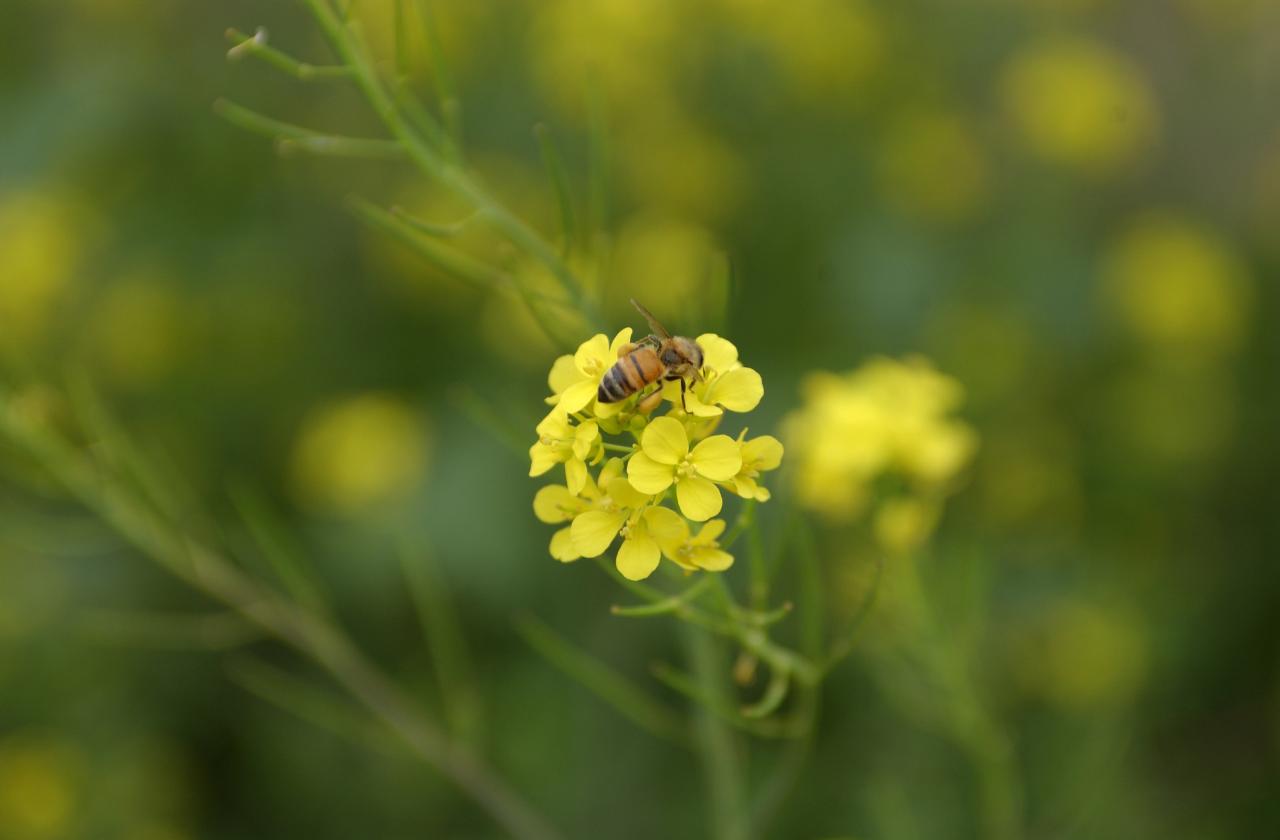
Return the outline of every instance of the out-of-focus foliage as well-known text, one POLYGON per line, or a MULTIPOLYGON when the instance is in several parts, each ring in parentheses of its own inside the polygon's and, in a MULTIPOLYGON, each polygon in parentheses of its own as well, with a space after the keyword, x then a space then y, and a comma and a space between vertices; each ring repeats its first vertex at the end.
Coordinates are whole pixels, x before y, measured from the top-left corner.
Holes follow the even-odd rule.
MULTIPOLYGON (((852 371, 872 357, 924 355, 966 398, 947 402, 946 510, 893 471, 864 473, 842 491, 875 500, 851 520, 818 528, 815 555, 840 583, 824 595, 834 617, 855 615, 883 557, 883 588, 858 650, 824 685, 822 738, 770 836, 980 837, 983 787, 1012 766, 1025 836, 1267 837, 1280 832, 1279 503, 1280 341, 1273 326, 1280 219, 1280 15, 1263 0, 976 2, 445 0, 431 3, 459 97, 468 160, 497 195, 554 240, 561 219, 531 126, 544 120, 561 143, 584 227, 593 114, 607 115, 608 203, 594 208, 612 231, 600 272, 608 324, 567 326, 576 339, 637 325, 626 299, 636 295, 676 332, 728 334, 770 385, 750 429, 767 435, 824 387, 812 371, 852 371)), ((321 65, 332 60, 312 22, 295 4, 9 0, 0 62, 0 369, 26 410, 70 426, 62 384, 88 377, 179 488, 192 530, 239 546, 253 543, 231 500, 251 486, 363 644, 410 686, 427 686, 433 672, 398 565, 403 542, 430 544, 472 645, 480 748, 573 836, 701 836, 705 794, 688 754, 637 729, 535 657, 511 629, 511 615, 532 612, 638 680, 679 646, 668 627, 610 617, 618 592, 585 565, 548 558, 546 529, 531 517, 526 450, 553 359, 574 349, 547 340, 516 299, 461 285, 353 219, 342 198, 356 192, 457 230, 449 241, 556 288, 549 277, 400 164, 286 154, 216 118, 208 105, 225 95, 300 125, 371 136, 377 123, 343 82, 296 82, 257 62, 226 62, 223 29, 266 26, 273 44, 321 65)), ((287 715, 228 681, 224 646, 152 619, 204 617, 209 605, 149 567, 79 508, 60 502, 22 454, 0 448, 0 838, 478 836, 494 828, 444 780, 287 715)), ((791 446, 761 519, 784 535, 814 469, 867 442, 854 436, 801 458, 791 446)), ((393 2, 357 0, 375 50, 393 54, 393 2)), ((780 537, 767 548, 798 588, 796 552, 780 537)), ((413 64, 410 76, 424 97, 434 95, 429 68, 413 64)), ((778 747, 753 741, 743 752, 764 767, 778 747)))

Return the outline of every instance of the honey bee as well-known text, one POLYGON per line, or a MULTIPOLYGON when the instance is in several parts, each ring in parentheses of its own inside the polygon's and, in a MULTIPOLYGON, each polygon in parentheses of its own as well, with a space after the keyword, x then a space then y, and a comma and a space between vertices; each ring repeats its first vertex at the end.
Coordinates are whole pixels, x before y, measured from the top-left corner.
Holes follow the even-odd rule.
MULTIPOLYGON (((620 402, 650 384, 667 380, 678 380, 681 385, 681 403, 683 409, 687 380, 700 381, 704 352, 692 338, 671 335, 635 298, 630 301, 646 319, 654 333, 637 342, 629 343, 619 348, 617 362, 606 372, 598 388, 597 399, 600 403, 620 402)), ((640 410, 647 412, 657 405, 661 387, 641 400, 640 410)))

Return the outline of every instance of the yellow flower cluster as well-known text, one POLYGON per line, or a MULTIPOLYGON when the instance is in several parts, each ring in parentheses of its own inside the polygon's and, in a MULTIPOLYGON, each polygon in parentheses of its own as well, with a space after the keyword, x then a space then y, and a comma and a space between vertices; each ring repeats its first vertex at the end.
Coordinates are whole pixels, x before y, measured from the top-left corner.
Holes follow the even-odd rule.
POLYGON ((900 361, 880 357, 847 374, 818 373, 810 376, 803 385, 804 406, 785 420, 784 432, 793 456, 798 502, 835 521, 851 521, 866 511, 878 482, 886 475, 904 480, 907 492, 884 503, 876 511, 875 534, 884 547, 902 551, 914 546, 931 531, 936 518, 935 501, 948 482, 967 464, 976 446, 976 436, 968 426, 947 416, 963 398, 959 383, 933 369, 925 360, 917 358, 900 361))
POLYGON ((724 571, 734 559, 716 543, 726 524, 716 518, 723 506, 721 490, 758 501, 768 501, 769 491, 758 483, 761 473, 778 468, 784 451, 779 440, 767 435, 747 440, 745 429, 737 438, 715 433, 725 411, 748 412, 764 397, 760 374, 740 364, 736 346, 716 334, 704 334, 695 339, 705 355, 699 381, 689 385, 682 404, 679 381, 654 384, 618 403, 600 403, 596 399, 601 380, 631 342, 632 330, 627 327, 610 340, 602 333, 581 344, 576 353, 556 359, 549 376, 551 412, 537 425, 538 440, 530 447, 531 476, 543 475, 563 463, 565 484, 542 487, 534 499, 534 513, 542 522, 565 525, 551 537, 550 554, 562 562, 603 555, 619 535, 623 538, 615 560, 621 574, 636 581, 650 576, 664 556, 686 570, 724 571), (670 406, 666 413, 652 418, 641 401, 659 387, 670 406), (690 523, 705 523, 693 532, 690 523), (663 506, 671 498, 676 507, 663 506))

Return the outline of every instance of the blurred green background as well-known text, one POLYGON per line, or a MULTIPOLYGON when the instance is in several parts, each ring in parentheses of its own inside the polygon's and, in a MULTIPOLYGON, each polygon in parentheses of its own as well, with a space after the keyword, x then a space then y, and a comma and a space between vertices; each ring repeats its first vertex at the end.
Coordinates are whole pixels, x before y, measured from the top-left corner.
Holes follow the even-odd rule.
MULTIPOLYGON (((586 192, 587 79, 598 85, 608 116, 611 243, 605 329, 639 324, 624 302, 635 293, 679 332, 722 331, 767 384, 752 432, 775 432, 809 370, 848 370, 875 354, 924 354, 963 384, 981 447, 921 566, 944 603, 963 602, 981 691, 1015 744, 1029 837, 1262 837, 1280 833, 1280 717, 1277 504, 1280 343, 1272 326, 1280 201, 1280 6, 1266 0, 988 0, 973 2, 440 0, 432 4, 461 100, 468 161, 509 205, 554 236, 559 214, 530 128, 544 120, 563 145, 579 196, 586 192), (730 287, 713 268, 724 254, 735 267, 730 287)), ((527 457, 495 431, 532 443, 549 365, 558 353, 511 300, 450 281, 343 209, 351 192, 448 224, 466 214, 401 164, 289 155, 215 117, 210 103, 224 96, 282 119, 344 134, 374 135, 375 120, 346 85, 290 81, 258 61, 227 62, 223 29, 267 27, 273 44, 319 64, 332 60, 312 21, 295 2, 146 3, 135 0, 6 1, 0 29, 0 361, 8 384, 37 395, 87 373, 142 445, 180 475, 206 509, 190 526, 231 546, 246 545, 228 490, 255 487, 284 521, 352 635, 431 705, 431 667, 396 560, 405 541, 425 547, 452 589, 479 685, 473 721, 484 751, 572 837, 705 836, 703 779, 688 753, 648 737, 534 654, 512 629, 512 616, 532 613, 639 681, 651 661, 680 656, 672 626, 609 616, 625 595, 587 563, 560 566, 545 553, 549 531, 531 516, 527 457), (495 408, 495 424, 477 422, 476 401, 495 408)), ((227 678, 241 639, 209 629, 180 633, 160 618, 210 609, 75 507, 28 489, 13 451, 0 450, 13 478, 0 484, 0 838, 484 837, 498 830, 448 783, 407 760, 352 744, 261 701, 227 678)), ((853 659, 826 685, 816 755, 769 837, 976 837, 971 773, 956 750, 881 690, 873 661, 853 659)), ((372 43, 390 48, 392 2, 361 1, 372 43)), ((467 227, 468 246, 510 263, 499 240, 467 227)), ((842 533, 823 532, 823 562, 840 571, 842 533)), ((750 747, 753 768, 771 761, 768 744, 750 747)))

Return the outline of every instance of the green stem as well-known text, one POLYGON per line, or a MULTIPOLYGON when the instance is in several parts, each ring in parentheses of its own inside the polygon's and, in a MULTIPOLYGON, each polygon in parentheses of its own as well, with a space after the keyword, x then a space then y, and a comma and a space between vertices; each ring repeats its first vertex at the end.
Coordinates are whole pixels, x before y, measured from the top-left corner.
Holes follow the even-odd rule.
POLYGON ((405 156, 405 150, 400 144, 389 140, 358 138, 327 134, 267 117, 223 98, 214 102, 214 111, 229 122, 248 131, 276 139, 282 152, 297 149, 319 154, 348 157, 379 159, 397 159, 405 156))
POLYGON ((314 65, 302 62, 283 52, 267 45, 266 29, 259 27, 253 37, 233 28, 226 30, 226 36, 234 45, 228 52, 228 58, 237 59, 244 55, 251 55, 260 59, 298 80, 305 81, 343 79, 351 77, 350 68, 341 65, 325 66, 314 65))
MULTIPOLYGON (((695 737, 704 766, 711 803, 713 836, 721 840, 743 840, 747 837, 745 775, 739 757, 739 748, 730 729, 705 707, 700 705, 696 707, 695 737)), ((690 630, 686 635, 690 666, 699 689, 708 696, 723 702, 727 693, 722 677, 725 672, 718 647, 710 637, 690 630)))
POLYGON ((342 22, 324 0, 305 0, 330 43, 344 63, 351 67, 356 81, 371 106, 396 141, 402 144, 410 159, 425 175, 437 181, 468 202, 504 236, 547 268, 591 324, 599 326, 602 322, 595 304, 586 295, 583 285, 548 243, 526 223, 498 202, 460 167, 426 144, 402 115, 394 100, 385 88, 362 44, 355 34, 354 25, 342 22))

